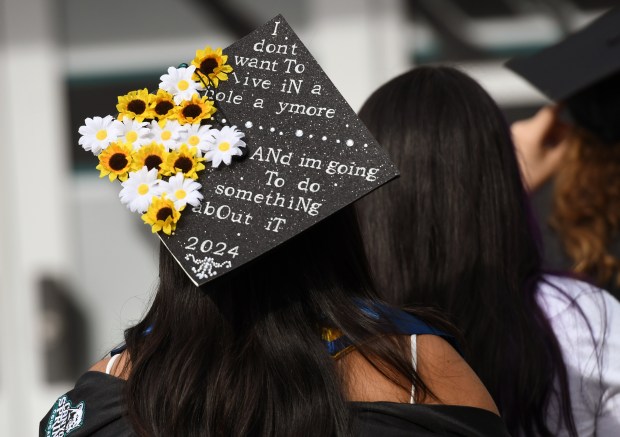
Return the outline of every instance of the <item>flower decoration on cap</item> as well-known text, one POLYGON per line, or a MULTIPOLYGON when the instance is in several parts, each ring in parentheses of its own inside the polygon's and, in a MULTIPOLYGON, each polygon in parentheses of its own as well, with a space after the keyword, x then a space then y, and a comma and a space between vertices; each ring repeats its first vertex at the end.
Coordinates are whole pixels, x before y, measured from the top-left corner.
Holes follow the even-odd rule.
POLYGON ((132 91, 123 96, 119 96, 118 99, 117 109, 119 113, 118 119, 121 120, 125 117, 141 122, 146 118, 152 118, 151 112, 152 112, 151 106, 152 97, 146 88, 138 91, 132 91))
POLYGON ((166 161, 168 157, 168 153, 165 146, 156 142, 152 142, 152 143, 139 149, 139 150, 134 153, 132 168, 135 172, 145 166, 148 171, 153 169, 157 170, 158 174, 163 175, 164 173, 164 167, 163 165, 166 161))
POLYGON ((153 120, 150 125, 150 130, 153 136, 153 140, 165 146, 169 150, 178 148, 182 144, 181 137, 184 136, 188 126, 192 126, 190 125, 181 126, 177 120, 167 120, 157 121, 153 120))
POLYGON ((216 129, 212 129, 210 125, 191 124, 193 125, 185 125, 187 128, 180 138, 180 142, 186 144, 190 147, 195 147, 203 154, 207 152, 213 145, 213 141, 214 135, 219 131, 216 129))
POLYGON ((202 194, 198 191, 202 186, 190 178, 185 178, 182 173, 179 173, 169 178, 168 182, 162 181, 160 185, 161 190, 166 194, 166 197, 173 201, 175 207, 178 211, 182 211, 188 203, 192 206, 199 206, 200 202, 203 198, 202 194))
MULTIPOLYGON (((228 59, 228 56, 222 54, 222 49, 218 48, 213 51, 209 45, 203 50, 196 50, 196 56, 192 62, 192 66, 194 66, 197 71, 196 75, 201 74, 207 77, 214 87, 218 87, 219 81, 226 81, 228 78, 228 73, 232 72, 232 67, 226 63, 228 59)), ((200 78, 196 76, 196 80, 200 80, 200 78)))
POLYGON ((169 235, 174 231, 186 205, 199 206, 203 196, 200 192, 201 184, 196 181, 201 171, 205 170, 205 161, 211 161, 211 168, 218 168, 222 162, 230 166, 233 156, 242 156, 244 134, 235 127, 223 126, 220 130, 204 123, 212 118, 218 109, 207 94, 208 87, 217 87, 220 82, 227 80, 232 67, 226 64, 228 58, 219 48, 215 50, 208 47, 198 51, 192 65, 182 64, 178 67, 171 67, 160 78, 159 89, 152 93, 145 89, 132 91, 118 97, 117 116, 87 118, 84 125, 79 128, 80 137, 79 144, 86 150, 98 156, 100 177, 108 176, 110 181, 121 180, 120 201, 133 212, 141 213, 143 221, 150 226, 153 232, 162 232, 169 235))
POLYGON ((169 153, 166 161, 164 164, 164 173, 167 175, 171 175, 181 173, 190 178, 196 180, 198 176, 197 172, 206 169, 202 162, 206 159, 199 157, 197 149, 195 147, 189 148, 187 145, 183 144, 180 148, 169 153))
POLYGON ((153 112, 152 114, 154 118, 160 121, 164 120, 175 114, 174 113, 175 105, 174 100, 172 95, 166 91, 162 89, 158 89, 157 93, 153 96, 151 105, 153 112))
POLYGON ((151 133, 148 127, 148 123, 144 121, 140 122, 136 120, 125 117, 121 120, 113 123, 118 133, 118 140, 130 145, 136 150, 142 146, 151 142, 151 133))
POLYGON ((99 164, 96 169, 100 170, 100 177, 109 176, 110 181, 113 181, 117 178, 122 181, 126 181, 133 159, 133 150, 129 144, 117 143, 111 143, 99 156, 99 164))
POLYGON ((168 74, 165 74, 160 77, 161 82, 159 87, 174 96, 174 104, 179 105, 182 101, 192 100, 194 96, 199 96, 198 91, 204 88, 202 84, 193 80, 195 68, 193 65, 189 67, 183 67, 179 68, 171 67, 168 68, 168 74))
POLYGON ((150 225, 153 233, 161 231, 169 235, 175 230, 178 221, 180 217, 180 212, 176 209, 172 200, 166 198, 165 194, 160 197, 154 197, 146 213, 141 216, 144 222, 150 225))
POLYGON ((183 101, 176 109, 175 118, 182 124, 190 124, 199 123, 203 120, 208 119, 217 111, 212 101, 206 96, 202 96, 194 95, 191 100, 183 101))
POLYGON ((85 150, 90 151, 95 155, 99 155, 109 144, 117 139, 120 134, 119 128, 114 122, 114 118, 111 116, 107 116, 103 118, 99 117, 87 118, 84 125, 79 128, 79 132, 81 136, 79 140, 79 144, 82 145, 85 150))
POLYGON ((130 172, 127 180, 122 183, 123 188, 119 194, 122 203, 126 205, 133 212, 138 212, 142 213, 146 212, 154 197, 161 195, 160 179, 158 179, 158 171, 154 168, 149 171, 146 167, 142 167, 141 169, 135 172, 130 172))
POLYGON ((226 165, 230 165, 233 156, 239 156, 243 155, 243 151, 240 149, 246 146, 245 142, 241 140, 245 135, 244 133, 239 131, 235 126, 226 126, 214 134, 213 139, 208 150, 205 155, 205 159, 212 162, 212 167, 218 167, 223 161, 226 165))

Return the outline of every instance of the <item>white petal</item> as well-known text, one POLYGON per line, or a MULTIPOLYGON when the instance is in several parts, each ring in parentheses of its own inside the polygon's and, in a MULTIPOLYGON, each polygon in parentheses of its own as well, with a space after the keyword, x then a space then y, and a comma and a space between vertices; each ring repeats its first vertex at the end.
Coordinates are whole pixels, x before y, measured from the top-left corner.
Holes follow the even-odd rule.
POLYGON ((222 160, 221 156, 218 154, 214 156, 213 155, 212 163, 212 167, 215 168, 219 167, 220 163, 221 165, 222 160))

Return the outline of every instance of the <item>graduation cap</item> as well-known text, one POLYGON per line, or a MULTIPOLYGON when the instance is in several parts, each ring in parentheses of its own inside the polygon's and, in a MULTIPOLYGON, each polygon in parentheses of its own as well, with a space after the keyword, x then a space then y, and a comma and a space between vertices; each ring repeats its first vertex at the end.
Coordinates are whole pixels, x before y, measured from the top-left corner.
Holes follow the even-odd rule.
POLYGON ((620 140, 620 113, 618 109, 620 102, 620 7, 616 7, 603 15, 584 28, 556 44, 530 56, 513 58, 506 63, 507 67, 523 77, 552 100, 566 103, 574 121, 607 142, 616 142, 620 140))
POLYGON ((529 56, 513 58, 506 63, 507 67, 523 77, 551 99, 555 101, 562 101, 608 77, 620 71, 620 6, 604 14, 587 26, 557 44, 529 56))
POLYGON ((282 16, 278 16, 224 50, 200 49, 192 64, 169 68, 156 95, 141 89, 119 98, 119 119, 94 117, 80 128, 82 146, 99 156, 101 176, 122 180, 121 201, 142 216, 195 284, 202 285, 255 259, 396 177, 399 172, 282 16))

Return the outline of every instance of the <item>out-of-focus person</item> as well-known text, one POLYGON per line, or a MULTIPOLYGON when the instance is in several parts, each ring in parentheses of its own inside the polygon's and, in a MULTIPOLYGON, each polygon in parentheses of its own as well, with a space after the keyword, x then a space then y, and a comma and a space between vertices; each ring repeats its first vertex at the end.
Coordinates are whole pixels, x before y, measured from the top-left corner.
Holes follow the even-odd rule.
POLYGON ((558 104, 543 108, 531 118, 515 122, 512 126, 513 139, 517 148, 524 179, 531 193, 535 213, 540 222, 545 246, 545 262, 547 267, 566 271, 571 270, 620 296, 620 16, 620 8, 615 8, 585 28, 556 45, 529 57, 512 59, 507 65, 530 82, 558 104))

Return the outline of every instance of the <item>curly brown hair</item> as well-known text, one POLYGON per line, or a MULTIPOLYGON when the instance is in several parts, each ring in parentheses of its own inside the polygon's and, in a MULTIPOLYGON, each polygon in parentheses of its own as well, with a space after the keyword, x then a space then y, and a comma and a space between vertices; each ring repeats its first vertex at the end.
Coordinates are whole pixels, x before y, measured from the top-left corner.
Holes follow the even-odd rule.
POLYGON ((574 127, 570 134, 570 142, 565 162, 556 177, 553 211, 550 223, 562 240, 565 250, 574 263, 573 268, 575 272, 588 275, 602 286, 612 283, 620 287, 620 260, 609 251, 609 245, 620 229, 620 143, 606 144, 584 129, 574 127))

